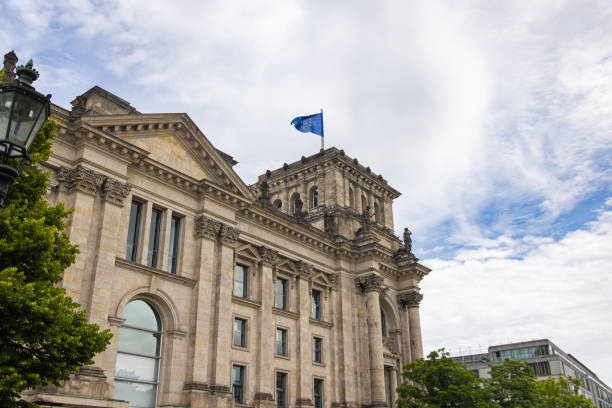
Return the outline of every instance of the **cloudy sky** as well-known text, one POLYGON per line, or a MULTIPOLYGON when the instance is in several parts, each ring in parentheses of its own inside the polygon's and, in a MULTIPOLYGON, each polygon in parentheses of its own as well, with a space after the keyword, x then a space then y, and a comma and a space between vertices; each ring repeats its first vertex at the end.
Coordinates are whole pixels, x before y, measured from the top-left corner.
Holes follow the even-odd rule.
POLYGON ((402 193, 394 208, 397 233, 405 226, 412 228, 416 255, 434 271, 421 283, 425 298, 421 307, 425 352, 444 346, 453 353, 475 351, 489 345, 547 337, 582 361, 612 386, 612 169, 612 7, 610 1, 333 1, 131 1, 77 0, 49 1, 7 0, 0 3, 0 52, 14 49, 24 62, 31 56, 42 75, 36 88, 52 94, 54 103, 69 108, 71 99, 97 84, 127 100, 141 112, 187 112, 215 146, 231 154, 240 162, 235 168, 249 185, 262 173, 318 151, 320 138, 297 132, 288 125, 292 117, 325 110, 326 145, 339 147, 384 177, 402 193))

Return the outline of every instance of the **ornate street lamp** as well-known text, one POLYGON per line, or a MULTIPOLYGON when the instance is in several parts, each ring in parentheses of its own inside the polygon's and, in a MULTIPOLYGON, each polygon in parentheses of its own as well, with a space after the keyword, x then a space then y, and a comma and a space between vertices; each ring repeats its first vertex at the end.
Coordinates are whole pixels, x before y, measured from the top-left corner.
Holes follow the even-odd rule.
POLYGON ((38 72, 32 68, 33 64, 31 59, 26 65, 17 67, 16 72, 18 80, 7 83, 0 83, 0 211, 2 210, 8 189, 15 180, 26 163, 31 163, 31 159, 28 153, 30 146, 50 114, 50 95, 45 96, 35 91, 35 88, 31 85, 39 76, 38 72))

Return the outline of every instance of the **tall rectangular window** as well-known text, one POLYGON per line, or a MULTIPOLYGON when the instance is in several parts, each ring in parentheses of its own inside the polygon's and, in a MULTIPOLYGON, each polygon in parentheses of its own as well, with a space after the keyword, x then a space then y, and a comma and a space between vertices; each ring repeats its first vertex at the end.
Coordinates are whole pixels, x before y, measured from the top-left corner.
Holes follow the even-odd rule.
POLYGON ((130 215, 128 229, 127 243, 126 252, 126 259, 132 261, 136 261, 137 255, 139 232, 140 223, 141 203, 134 201, 131 204, 130 215))
POLYGON ((312 292, 312 299, 311 303, 312 307, 312 317, 317 320, 321 320, 321 292, 318 290, 313 289, 312 292))
POLYGON ((320 338, 314 337, 313 340, 313 361, 317 363, 322 363, 322 339, 320 338))
POLYGON ((276 283, 276 307, 280 309, 287 309, 287 280, 281 278, 277 278, 276 283))
POLYGON ((245 319, 238 318, 234 318, 233 341, 233 345, 240 347, 246 347, 246 323, 247 323, 245 319))
POLYGON ((244 403, 244 373, 245 367, 237 365, 232 365, 232 394, 234 398, 236 403, 244 403))
POLYGON ((154 209, 152 211, 150 228, 149 243, 147 261, 147 265, 153 267, 157 267, 158 259, 159 237, 162 213, 158 210, 154 209))
POLYGON ((314 400, 314 408, 322 408, 323 406, 323 380, 321 379, 316 378, 315 377, 313 386, 314 400))
POLYGON ((171 220, 170 237, 168 256, 168 272, 175 274, 177 272, 178 252, 179 241, 180 227, 181 218, 173 215, 171 220))
POLYGON ((284 373, 280 373, 276 372, 276 408, 286 408, 286 401, 287 379, 286 381, 287 375, 284 373))
POLYGON ((287 347, 286 343, 287 339, 287 330, 285 329, 277 328, 276 333, 276 353, 277 355, 286 356, 287 354, 287 347))
POLYGON ((248 267, 240 264, 236 264, 234 276, 234 294, 239 297, 246 298, 247 296, 247 277, 248 267))

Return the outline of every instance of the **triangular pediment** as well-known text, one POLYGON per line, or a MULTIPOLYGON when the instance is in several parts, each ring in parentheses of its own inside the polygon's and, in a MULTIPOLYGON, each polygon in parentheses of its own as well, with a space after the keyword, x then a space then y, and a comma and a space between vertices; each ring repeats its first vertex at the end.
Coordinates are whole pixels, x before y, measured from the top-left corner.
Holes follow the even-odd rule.
POLYGON ((138 115, 106 115, 82 117, 84 122, 100 130, 111 134, 141 149, 146 153, 147 161, 156 163, 197 180, 208 180, 230 191, 248 198, 254 198, 248 187, 235 172, 232 167, 236 162, 228 155, 215 148, 186 114, 142 114, 138 115))
POLYGON ((277 268, 278 270, 286 272, 292 275, 296 275, 298 274, 298 270, 295 264, 295 263, 288 259, 286 259, 277 264, 277 268))
POLYGON ((312 282, 321 285, 325 287, 329 287, 332 286, 329 280, 324 273, 318 273, 312 278, 312 282))
POLYGON ((253 261, 258 262, 261 260, 261 256, 260 256, 258 251, 256 248, 249 244, 245 244, 235 249, 235 254, 238 256, 245 257, 253 261))

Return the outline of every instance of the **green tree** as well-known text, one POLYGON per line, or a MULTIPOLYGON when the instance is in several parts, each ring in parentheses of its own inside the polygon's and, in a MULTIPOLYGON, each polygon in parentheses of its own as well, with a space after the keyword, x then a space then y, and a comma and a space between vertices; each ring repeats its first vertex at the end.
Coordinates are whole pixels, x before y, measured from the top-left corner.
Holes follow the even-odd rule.
POLYGON ((525 362, 507 359, 501 364, 496 364, 490 365, 490 372, 491 378, 484 380, 484 386, 490 394, 491 398, 492 406, 503 408, 532 408, 537 407, 540 399, 536 385, 536 380, 529 367, 525 362))
POLYGON ((46 123, 31 147, 32 165, 26 165, 14 184, 10 188, 0 218, 0 407, 35 406, 19 399, 20 393, 29 388, 47 384, 59 385, 82 366, 92 364, 92 357, 106 348, 112 335, 108 330, 100 331, 97 325, 88 323, 84 312, 79 310, 80 305, 65 295, 65 290, 56 286, 61 279, 63 271, 74 262, 78 248, 70 243, 68 237, 63 231, 65 227, 63 220, 69 213, 62 204, 51 206, 43 199, 48 185, 48 175, 37 168, 35 164, 48 159, 56 125, 51 119, 46 123))
POLYGON ((426 359, 420 359, 415 362, 405 366, 402 375, 404 380, 397 390, 399 395, 398 402, 398 408, 433 408, 442 407, 463 408, 486 407, 486 390, 482 389, 479 381, 474 373, 466 369, 465 365, 455 361, 448 357, 449 354, 440 349, 429 354, 426 359))
POLYGON ((535 382, 536 386, 541 399, 541 402, 538 408, 597 408, 592 402, 578 392, 580 384, 580 380, 574 379, 568 380, 564 378, 560 378, 556 379, 551 377, 545 380, 535 382))

